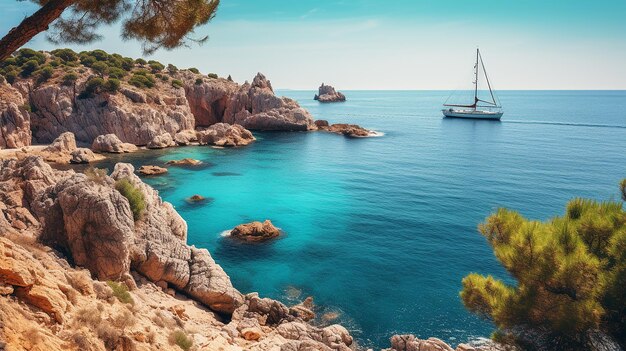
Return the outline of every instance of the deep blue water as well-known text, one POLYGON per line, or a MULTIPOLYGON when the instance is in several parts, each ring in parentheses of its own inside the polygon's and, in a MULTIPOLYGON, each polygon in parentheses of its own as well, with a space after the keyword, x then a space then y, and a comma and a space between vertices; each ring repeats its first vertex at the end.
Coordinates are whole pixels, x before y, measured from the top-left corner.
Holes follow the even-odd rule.
POLYGON ((502 122, 441 119, 439 108, 449 93, 437 91, 346 91, 347 103, 321 105, 312 100, 314 91, 280 91, 285 95, 296 99, 318 119, 359 124, 386 134, 381 138, 351 139, 327 133, 255 133, 259 141, 248 147, 235 149, 189 147, 124 156, 133 164, 159 164, 174 158, 191 157, 206 161, 208 167, 196 170, 172 168, 167 176, 148 179, 189 223, 189 243, 208 248, 232 279, 235 286, 243 292, 258 291, 261 295, 287 300, 299 289, 303 297, 311 295, 323 310, 340 312, 339 322, 348 325, 361 344, 383 348, 393 333, 413 333, 421 337, 436 336, 454 344, 492 333, 492 326, 465 311, 458 296, 463 276, 473 271, 509 279, 475 226, 499 206, 512 208, 531 218, 547 219, 562 212, 567 199, 578 196, 600 199, 618 198, 618 181, 626 175, 626 92, 506 91, 499 94, 506 111, 502 122), (286 233, 280 240, 258 245, 241 245, 219 234, 245 221, 270 219, 286 233), (203 206, 190 206, 183 200, 196 193, 213 199, 203 206))

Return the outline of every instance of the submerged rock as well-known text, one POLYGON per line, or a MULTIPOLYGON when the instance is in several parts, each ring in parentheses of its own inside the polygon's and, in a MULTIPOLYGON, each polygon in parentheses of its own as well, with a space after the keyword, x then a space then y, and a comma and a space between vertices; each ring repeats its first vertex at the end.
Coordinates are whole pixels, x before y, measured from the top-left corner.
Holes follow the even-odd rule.
POLYGON ((107 153, 126 153, 136 151, 137 147, 133 144, 128 143, 124 143, 114 134, 98 135, 94 140, 91 147, 94 152, 107 153))
POLYGON ((167 168, 151 165, 144 165, 139 168, 138 172, 141 174, 146 175, 158 175, 163 174, 168 172, 167 168))
POLYGON ((249 223, 236 226, 230 233, 232 237, 240 240, 252 242, 256 242, 265 241, 276 237, 280 235, 280 230, 272 224, 271 220, 266 220, 262 223, 257 221, 249 223))
POLYGON ((189 158, 183 158, 185 159, 175 160, 170 160, 166 162, 167 165, 182 166, 197 166, 203 163, 201 161, 189 158))
POLYGON ((333 102, 342 102, 346 101, 345 95, 340 92, 337 92, 333 86, 322 84, 318 90, 318 94, 314 95, 314 100, 324 103, 333 102))
POLYGON ((202 203, 207 201, 207 198, 197 194, 195 194, 190 197, 186 198, 186 202, 194 204, 197 203, 202 203))
POLYGON ((250 131, 238 124, 230 125, 226 123, 217 123, 204 130, 197 132, 197 139, 201 145, 210 145, 231 147, 248 145, 256 140, 256 139, 250 131))

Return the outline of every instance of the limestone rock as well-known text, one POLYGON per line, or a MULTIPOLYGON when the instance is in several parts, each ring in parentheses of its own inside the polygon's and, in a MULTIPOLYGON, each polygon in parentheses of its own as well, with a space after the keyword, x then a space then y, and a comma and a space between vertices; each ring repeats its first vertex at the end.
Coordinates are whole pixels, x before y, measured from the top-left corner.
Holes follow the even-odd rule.
POLYGON ((197 166, 203 163, 201 161, 189 158, 183 158, 185 159, 175 160, 170 160, 166 162, 167 165, 184 166, 197 166))
POLYGON ((236 226, 230 233, 231 237, 241 240, 252 242, 256 242, 265 241, 276 237, 280 235, 280 230, 272 224, 271 220, 266 220, 262 223, 257 221, 236 226))
POLYGON ((395 335, 390 338, 391 344, 391 349, 395 351, 455 351, 450 346, 441 340, 436 338, 431 338, 424 340, 417 338, 413 335, 395 335))
POLYGON ((308 297, 301 303, 296 305, 289 308, 289 313, 294 316, 304 321, 309 321, 315 318, 315 314, 313 311, 314 307, 313 302, 313 297, 308 297))
POLYGON ((85 148, 77 148, 77 149, 71 152, 70 155, 71 157, 69 162, 73 164, 84 164, 89 163, 95 160, 97 158, 96 157, 93 152, 89 149, 85 148))
POLYGON ((43 150, 49 152, 64 153, 68 153, 73 151, 77 149, 75 138, 73 133, 69 132, 64 132, 57 137, 48 147, 43 150))
POLYGON ((152 139, 146 146, 150 149, 158 149, 170 147, 175 145, 174 141, 172 137, 169 133, 163 133, 152 138, 152 139))
POLYGON ((19 91, 7 84, 0 83, 0 149, 5 148, 18 148, 31 145, 32 138, 29 112, 24 109, 25 102, 19 91))
POLYGON ((146 175, 158 175, 163 174, 168 172, 167 168, 151 165, 144 165, 139 168, 138 172, 141 174, 146 175))
POLYGON ((326 120, 317 120, 313 123, 315 123, 316 127, 321 128, 328 127, 329 125, 328 121, 326 120))
POLYGON ((322 124, 318 125, 318 129, 321 130, 330 132, 344 135, 350 137, 366 137, 373 136, 374 132, 368 130, 357 125, 349 124, 333 124, 329 126, 325 126, 322 124))
POLYGON ((278 97, 275 95, 270 82, 259 72, 251 84, 246 83, 240 86, 236 93, 232 96, 228 106, 224 112, 223 122, 231 124, 239 124, 250 130, 271 130, 294 131, 305 131, 314 128, 313 120, 309 112, 299 106, 297 102, 291 99, 284 97, 278 97))
POLYGON ((184 88, 186 97, 191 111, 195 117, 196 126, 205 127, 222 122, 225 111, 231 102, 232 97, 238 89, 238 84, 224 79, 212 79, 201 84, 195 84, 196 75, 186 72, 182 74, 185 82, 184 88))
POLYGON ((342 102, 346 101, 345 95, 340 92, 337 92, 333 86, 322 84, 318 90, 318 94, 314 95, 314 100, 324 103, 333 102, 342 102))
POLYGON ((217 123, 204 130, 197 132, 197 138, 201 145, 205 145, 226 146, 230 147, 247 145, 256 140, 250 131, 238 124, 230 125, 226 123, 217 123))
POLYGON ((174 140, 178 145, 182 145, 182 146, 191 144, 192 143, 197 141, 196 131, 192 130, 184 130, 175 134, 174 139, 174 140))
POLYGON ((136 151, 138 149, 135 145, 128 143, 124 143, 114 134, 108 134, 104 135, 100 135, 95 138, 92 144, 92 150, 96 152, 109 153, 124 153, 136 151))

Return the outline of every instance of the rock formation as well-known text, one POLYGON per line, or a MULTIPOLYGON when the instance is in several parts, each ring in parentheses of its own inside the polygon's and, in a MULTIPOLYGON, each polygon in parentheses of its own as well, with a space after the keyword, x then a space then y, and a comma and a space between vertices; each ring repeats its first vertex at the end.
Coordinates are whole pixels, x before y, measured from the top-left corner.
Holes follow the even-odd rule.
POLYGON ((0 149, 7 148, 16 148, 31 145, 31 132, 29 112, 25 108, 25 102, 19 91, 4 83, 0 83, 0 149))
POLYGON ((272 130, 295 131, 303 131, 314 129, 313 124, 313 120, 309 112, 299 106, 296 101, 285 97, 278 97, 275 95, 270 82, 263 74, 258 73, 253 80, 252 84, 246 83, 240 86, 236 93, 232 96, 229 104, 225 111, 222 121, 231 124, 239 124, 248 129, 253 130, 272 130))
POLYGON ((167 165, 182 166, 197 166, 203 163, 201 161, 189 158, 183 158, 185 159, 175 160, 170 160, 166 162, 167 165))
POLYGON ((256 140, 256 139, 250 131, 238 124, 230 125, 226 123, 217 123, 204 130, 198 131, 197 134, 197 139, 201 145, 210 145, 231 147, 238 146, 244 146, 249 144, 256 140))
POLYGON ((93 151, 103 153, 124 153, 136 151, 137 147, 133 144, 128 143, 124 143, 114 134, 98 135, 94 140, 91 147, 93 151))
POLYGON ((163 174, 168 172, 167 168, 151 165, 144 165, 139 168, 138 172, 141 174, 146 175, 158 175, 163 174))
POLYGON ((315 122, 319 130, 326 131, 351 137, 367 137, 375 135, 375 133, 361 127, 357 125, 351 124, 334 124, 328 125, 328 121, 319 121, 319 120, 315 122))
POLYGON ((177 144, 182 146, 189 145, 192 143, 197 142, 197 138, 196 133, 194 130, 184 130, 179 132, 174 135, 174 140, 177 144))
POLYGON ((236 226, 230 233, 231 237, 244 241, 255 242, 265 241, 276 237, 280 235, 280 230, 272 224, 271 220, 266 220, 262 223, 257 221, 236 226))
POLYGON ((170 147, 175 145, 174 141, 171 134, 167 133, 164 133, 153 137, 150 141, 146 146, 147 148, 152 149, 160 149, 170 147))
POLYGON ((322 84, 318 90, 318 94, 314 95, 314 100, 324 103, 335 102, 342 102, 346 101, 345 95, 340 92, 337 92, 333 86, 322 84))

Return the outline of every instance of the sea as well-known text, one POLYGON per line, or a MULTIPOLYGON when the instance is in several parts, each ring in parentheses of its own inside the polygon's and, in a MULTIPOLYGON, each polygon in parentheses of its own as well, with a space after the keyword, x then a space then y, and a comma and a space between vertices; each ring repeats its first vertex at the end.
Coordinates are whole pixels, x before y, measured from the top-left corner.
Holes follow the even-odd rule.
POLYGON ((316 119, 355 124, 380 132, 378 137, 356 139, 323 132, 256 132, 257 142, 242 148, 183 147, 118 156, 106 162, 128 161, 137 167, 143 164, 163 165, 168 160, 190 157, 205 162, 201 167, 182 168, 172 167, 167 175, 146 178, 189 224, 188 243, 207 249, 228 274, 236 288, 245 293, 254 292, 292 304, 312 295, 317 308, 319 325, 340 323, 348 327, 361 347, 387 348, 392 334, 411 333, 421 338, 436 337, 454 345, 490 336, 495 326, 466 311, 460 299, 461 279, 471 272, 490 274, 511 284, 515 283, 494 256, 491 248, 476 227, 499 207, 514 209, 530 219, 545 220, 564 213, 565 203, 576 196, 601 200, 619 200, 618 182, 626 176, 626 91, 502 91, 498 93, 505 112, 501 122, 442 118, 441 105, 450 93, 446 91, 345 91, 346 103, 321 104, 313 100, 314 91, 281 90, 276 93, 298 100, 316 119), (241 244, 224 234, 240 223, 269 219, 284 232, 276 241, 252 244, 241 244), (195 194, 208 198, 204 203, 190 204, 185 199, 195 194))

